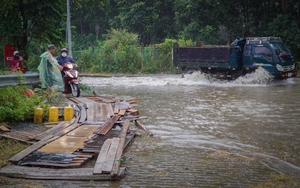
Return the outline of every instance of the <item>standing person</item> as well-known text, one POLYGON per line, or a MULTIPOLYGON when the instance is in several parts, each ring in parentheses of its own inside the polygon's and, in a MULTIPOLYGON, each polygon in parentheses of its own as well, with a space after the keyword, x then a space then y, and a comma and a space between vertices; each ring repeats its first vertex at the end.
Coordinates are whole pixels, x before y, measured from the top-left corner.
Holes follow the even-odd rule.
POLYGON ((38 65, 38 69, 40 73, 41 87, 47 89, 48 94, 52 91, 60 91, 60 92, 64 91, 64 85, 60 71, 62 70, 62 67, 58 62, 52 55, 55 51, 56 47, 52 44, 48 46, 48 50, 41 55, 41 61, 39 67, 38 65))
POLYGON ((9 71, 14 72, 20 72, 20 71, 24 73, 26 72, 24 68, 23 67, 22 63, 22 59, 21 59, 19 51, 14 51, 13 54, 14 56, 10 63, 9 67, 8 68, 9 71))

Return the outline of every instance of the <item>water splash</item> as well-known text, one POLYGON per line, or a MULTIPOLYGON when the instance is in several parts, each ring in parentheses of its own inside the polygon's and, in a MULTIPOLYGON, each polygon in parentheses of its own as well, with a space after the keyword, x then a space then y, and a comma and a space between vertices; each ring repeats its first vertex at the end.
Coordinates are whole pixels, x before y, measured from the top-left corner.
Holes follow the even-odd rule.
POLYGON ((81 83, 93 86, 101 87, 114 86, 124 86, 128 87, 143 86, 165 86, 170 85, 176 86, 180 85, 185 86, 204 86, 227 87, 253 86, 255 87, 260 86, 281 85, 285 85, 293 83, 290 79, 281 81, 274 81, 267 71, 262 68, 258 68, 255 72, 240 77, 235 80, 231 81, 225 80, 219 80, 206 74, 199 72, 195 72, 191 74, 185 74, 183 78, 182 76, 177 74, 169 75, 158 75, 144 76, 122 77, 82 77, 81 83))
POLYGON ((235 80, 234 81, 235 84, 269 84, 273 82, 273 79, 269 73, 264 69, 260 67, 259 68, 255 70, 255 72, 247 74, 238 78, 235 80))

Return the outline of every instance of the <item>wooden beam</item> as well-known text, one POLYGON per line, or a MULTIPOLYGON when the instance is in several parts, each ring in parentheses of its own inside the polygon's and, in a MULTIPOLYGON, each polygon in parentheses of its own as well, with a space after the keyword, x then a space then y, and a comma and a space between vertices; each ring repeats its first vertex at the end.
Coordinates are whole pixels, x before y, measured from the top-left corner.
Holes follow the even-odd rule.
POLYGON ((94 175, 97 174, 102 174, 102 172, 103 164, 105 163, 105 159, 107 155, 109 149, 112 142, 112 139, 107 139, 104 143, 100 151, 94 167, 93 173, 94 175))
POLYGON ((119 110, 120 100, 117 100, 115 103, 114 110, 114 114, 118 114, 119 110))
POLYGON ((137 120, 135 120, 135 125, 145 131, 148 136, 153 136, 153 134, 149 131, 148 130, 148 129, 137 120))
POLYGON ((36 143, 36 141, 30 141, 30 140, 18 137, 16 135, 4 134, 0 134, 1 137, 3 137, 16 140, 20 141, 25 143, 32 144, 36 143))
MULTIPOLYGON (((66 169, 48 168, 34 167, 30 167, 13 165, 9 165, 0 169, 0 174, 4 176, 16 178, 38 179, 39 180, 86 180, 90 181, 92 180, 96 181, 105 180, 109 181, 111 178, 110 174, 93 175, 93 168, 74 168, 66 169)), ((124 174, 125 168, 120 168, 119 176, 123 175, 124 174)))
POLYGON ((119 137, 120 137, 119 145, 118 146, 116 155, 115 160, 113 164, 113 169, 112 167, 111 175, 113 179, 117 179, 119 178, 118 175, 119 169, 121 164, 121 160, 125 143, 127 135, 127 134, 129 127, 129 120, 126 120, 123 124, 122 132, 121 133, 119 137))
POLYGON ((72 122, 76 119, 74 118, 69 122, 64 122, 66 121, 61 122, 56 126, 50 129, 49 129, 43 133, 40 134, 35 137, 35 140, 40 140, 44 138, 54 134, 73 124, 75 122, 72 122))
POLYGON ((100 130, 96 132, 96 134, 100 134, 104 135, 107 134, 108 131, 112 128, 114 124, 119 118, 119 117, 118 115, 114 115, 113 117, 106 121, 104 125, 102 126, 100 130))
POLYGON ((123 110, 119 110, 118 115, 120 116, 124 116, 126 111, 125 109, 121 109, 123 110))
POLYGON ((111 103, 106 103, 107 112, 109 116, 113 116, 114 115, 114 111, 113 111, 111 103))
POLYGON ((127 112, 133 116, 138 116, 139 115, 139 111, 135 109, 130 108, 126 110, 127 112))

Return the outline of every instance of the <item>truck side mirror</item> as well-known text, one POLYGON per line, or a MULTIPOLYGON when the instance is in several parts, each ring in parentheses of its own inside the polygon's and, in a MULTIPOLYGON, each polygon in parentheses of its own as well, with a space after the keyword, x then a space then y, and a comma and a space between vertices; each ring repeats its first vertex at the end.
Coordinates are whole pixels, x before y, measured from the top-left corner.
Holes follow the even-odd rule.
POLYGON ((280 49, 276 49, 275 51, 276 55, 279 55, 280 53, 280 49))

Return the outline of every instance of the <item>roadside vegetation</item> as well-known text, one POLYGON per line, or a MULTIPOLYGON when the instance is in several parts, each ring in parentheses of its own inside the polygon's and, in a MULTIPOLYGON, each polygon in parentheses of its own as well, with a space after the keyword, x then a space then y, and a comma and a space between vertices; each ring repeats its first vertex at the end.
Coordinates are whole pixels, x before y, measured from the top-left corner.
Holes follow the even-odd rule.
MULTIPOLYGON (((240 1, 219 0, 213 1, 183 1, 163 0, 152 1, 140 0, 136 1, 130 0, 111 1, 103 0, 88 0, 84 1, 74 0, 70 3, 72 34, 72 55, 81 67, 81 72, 105 73, 173 73, 177 71, 172 65, 171 56, 171 47, 173 42, 184 41, 200 41, 204 44, 219 45, 228 45, 239 37, 255 36, 259 37, 266 36, 274 36, 281 37, 284 43, 288 46, 296 60, 300 61, 300 25, 299 0, 294 2, 277 0, 272 1, 266 0, 256 0, 244 2, 240 1)), ((0 19, 0 45, 3 49, 6 44, 14 44, 19 51, 24 55, 25 59, 24 63, 28 70, 35 72, 40 61, 39 56, 46 50, 46 46, 52 43, 56 45, 58 49, 55 55, 59 55, 59 49, 67 47, 66 26, 66 2, 57 0, 45 3, 44 1, 21 1, 15 2, 4 0, 0 4, 0 9, 3 16, 0 19)), ((4 70, 8 63, 2 62, 4 50, 0 50, 0 64, 5 64, 0 69, 4 70)))
POLYGON ((1 102, 0 111, 0 122, 9 121, 19 121, 24 120, 33 116, 34 109, 37 107, 43 108, 45 112, 49 107, 49 105, 45 102, 46 98, 44 94, 38 94, 37 90, 37 94, 31 95, 28 92, 29 90, 27 86, 3 86, 5 87, 1 87, 0 94, 0 104, 1 102))
MULTIPOLYGON (((39 88, 35 88, 32 92, 27 86, 23 85, 19 85, 17 86, 6 86, 0 87, 0 123, 25 121, 27 120, 32 121, 34 114, 34 109, 39 107, 43 109, 44 114, 43 115, 44 120, 47 120, 49 108, 53 105, 56 106, 60 106, 64 104, 62 103, 67 103, 67 100, 62 93, 55 93, 47 94, 44 89, 39 88)), ((81 89, 83 93, 88 94, 92 94, 92 88, 84 84, 80 84, 81 89)))
POLYGON ((133 74, 140 73, 173 73, 177 71, 172 64, 172 49, 173 43, 177 42, 183 46, 195 44, 190 40, 178 40, 166 39, 164 43, 153 45, 146 47, 140 46, 138 42, 138 37, 135 33, 130 33, 126 30, 113 30, 106 36, 106 40, 102 41, 98 41, 98 44, 87 50, 82 51, 77 61, 77 65, 78 64, 82 72, 99 73, 129 73, 133 74))

